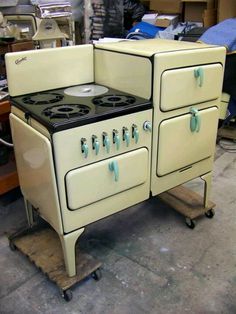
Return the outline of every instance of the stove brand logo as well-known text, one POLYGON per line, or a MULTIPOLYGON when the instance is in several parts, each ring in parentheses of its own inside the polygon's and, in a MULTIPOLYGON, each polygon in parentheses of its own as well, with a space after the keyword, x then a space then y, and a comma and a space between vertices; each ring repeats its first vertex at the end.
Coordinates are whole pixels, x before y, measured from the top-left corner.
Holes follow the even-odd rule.
POLYGON ((17 59, 15 62, 16 65, 20 65, 23 61, 27 61, 27 57, 24 57, 17 59))

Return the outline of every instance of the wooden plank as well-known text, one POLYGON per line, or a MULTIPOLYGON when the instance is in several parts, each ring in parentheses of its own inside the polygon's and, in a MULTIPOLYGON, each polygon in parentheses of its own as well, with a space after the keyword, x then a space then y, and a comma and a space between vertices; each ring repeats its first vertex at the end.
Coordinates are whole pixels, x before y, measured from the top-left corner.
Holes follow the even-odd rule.
POLYGON ((44 273, 48 276, 50 280, 54 282, 64 291, 71 287, 91 274, 101 266, 101 263, 89 255, 78 250, 76 250, 77 269, 77 275, 73 277, 68 277, 65 269, 64 260, 63 256, 60 242, 59 237, 55 231, 49 228, 48 228, 37 231, 20 236, 12 240, 16 247, 24 254, 44 273))
POLYGON ((186 217, 193 219, 198 217, 202 215, 207 211, 215 206, 214 202, 209 201, 209 205, 206 209, 204 206, 203 199, 200 195, 189 189, 183 186, 178 186, 166 192, 162 193, 158 196, 159 198, 170 206, 177 211, 182 214, 186 217))

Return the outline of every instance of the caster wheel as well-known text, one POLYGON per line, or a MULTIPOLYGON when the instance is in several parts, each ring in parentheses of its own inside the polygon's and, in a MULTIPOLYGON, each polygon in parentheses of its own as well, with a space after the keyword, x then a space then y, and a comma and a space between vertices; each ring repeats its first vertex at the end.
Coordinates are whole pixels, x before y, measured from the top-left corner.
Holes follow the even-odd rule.
POLYGON ((66 290, 62 292, 62 296, 66 302, 68 302, 72 300, 73 296, 72 292, 69 288, 68 290, 66 290))
POLYGON ((99 268, 92 273, 92 278, 97 281, 99 281, 102 277, 102 273, 100 269, 99 268))
POLYGON ((191 229, 194 229, 195 228, 195 224, 194 220, 190 219, 191 218, 186 218, 185 221, 186 225, 191 229))
POLYGON ((17 249, 15 245, 11 240, 9 243, 10 250, 11 249, 13 251, 15 251, 17 249))
POLYGON ((211 210, 208 210, 205 214, 206 217, 211 219, 212 218, 214 217, 215 213, 213 209, 209 209, 211 210))

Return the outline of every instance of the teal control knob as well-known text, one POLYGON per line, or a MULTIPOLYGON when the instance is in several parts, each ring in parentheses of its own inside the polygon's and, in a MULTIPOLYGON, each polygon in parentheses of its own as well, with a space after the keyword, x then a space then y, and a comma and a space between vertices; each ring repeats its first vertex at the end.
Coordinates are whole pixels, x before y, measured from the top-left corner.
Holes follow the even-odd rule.
POLYGON ((92 138, 92 146, 95 151, 95 154, 98 155, 100 147, 100 144, 98 139, 96 135, 93 135, 92 138))
POLYGON ((116 146, 116 149, 119 150, 120 146, 120 138, 117 130, 113 130, 113 142, 116 146))
POLYGON ((150 121, 145 121, 143 125, 143 128, 146 132, 147 131, 151 132, 152 130, 152 126, 150 121))
POLYGON ((107 153, 111 152, 110 151, 110 141, 108 136, 107 133, 104 132, 103 135, 103 145, 105 148, 107 153))
POLYGON ((95 154, 98 155, 99 151, 100 145, 98 140, 95 140, 94 144, 95 150, 95 154))
POLYGON ((133 124, 132 129, 132 137, 134 138, 136 145, 138 142, 139 138, 139 134, 138 127, 137 126, 133 124))
POLYGON ((127 142, 126 143, 127 148, 128 147, 130 143, 130 135, 128 129, 125 127, 123 127, 123 141, 127 142))
POLYGON ((85 158, 89 157, 88 156, 88 147, 87 142, 85 138, 82 138, 81 141, 81 150, 84 155, 85 158))

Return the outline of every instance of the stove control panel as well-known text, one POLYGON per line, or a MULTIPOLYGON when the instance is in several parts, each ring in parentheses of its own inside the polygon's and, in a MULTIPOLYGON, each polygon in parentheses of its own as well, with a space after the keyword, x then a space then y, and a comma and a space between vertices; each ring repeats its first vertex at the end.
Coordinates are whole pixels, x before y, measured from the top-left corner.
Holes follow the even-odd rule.
POLYGON ((152 126, 150 121, 147 120, 138 125, 134 123, 130 125, 113 128, 110 132, 106 131, 100 132, 91 135, 91 147, 86 137, 82 137, 80 141, 81 145, 81 151, 84 158, 88 158, 89 154, 91 156, 104 154, 108 154, 112 151, 118 151, 122 150, 122 146, 126 148, 131 148, 135 145, 139 145, 140 139, 140 129, 145 131, 150 134, 152 130, 152 126))
POLYGON ((54 148, 63 160, 65 160, 65 168, 69 169, 75 168, 101 160, 116 156, 117 155, 127 153, 128 151, 135 150, 141 147, 146 147, 148 150, 151 149, 152 131, 152 109, 148 109, 143 111, 110 119, 65 130, 62 132, 55 132, 53 135, 53 142, 54 148))

